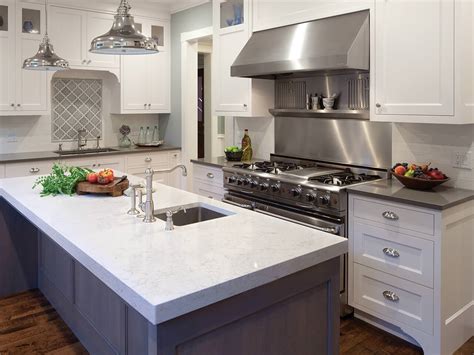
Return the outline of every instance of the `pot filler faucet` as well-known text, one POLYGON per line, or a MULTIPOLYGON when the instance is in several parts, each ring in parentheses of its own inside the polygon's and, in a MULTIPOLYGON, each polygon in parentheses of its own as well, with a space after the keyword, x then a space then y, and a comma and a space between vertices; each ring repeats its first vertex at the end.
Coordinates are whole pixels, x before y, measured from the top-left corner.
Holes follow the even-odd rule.
POLYGON ((159 170, 155 170, 150 168, 146 169, 145 173, 146 181, 146 200, 144 204, 144 208, 145 216, 143 220, 146 223, 151 223, 157 221, 153 214, 154 210, 153 194, 153 177, 155 173, 169 173, 179 168, 182 169, 182 176, 187 176, 187 168, 183 165, 178 165, 170 169, 159 170))

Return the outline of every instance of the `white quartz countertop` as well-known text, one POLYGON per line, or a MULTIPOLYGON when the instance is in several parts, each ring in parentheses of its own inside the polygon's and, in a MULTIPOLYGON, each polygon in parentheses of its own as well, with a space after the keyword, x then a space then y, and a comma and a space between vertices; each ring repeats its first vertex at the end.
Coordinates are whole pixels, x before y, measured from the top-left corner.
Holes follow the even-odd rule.
POLYGON ((174 231, 165 231, 165 222, 160 220, 151 224, 146 224, 140 219, 125 214, 131 205, 129 197, 72 196, 40 197, 39 190, 31 190, 35 177, 0 180, 0 195, 45 233, 153 324, 157 324, 254 288, 323 262, 347 252, 348 246, 346 239, 226 204, 167 186, 155 183, 154 201, 156 210, 176 206, 195 203, 203 203, 232 214, 226 217, 176 228, 174 231))

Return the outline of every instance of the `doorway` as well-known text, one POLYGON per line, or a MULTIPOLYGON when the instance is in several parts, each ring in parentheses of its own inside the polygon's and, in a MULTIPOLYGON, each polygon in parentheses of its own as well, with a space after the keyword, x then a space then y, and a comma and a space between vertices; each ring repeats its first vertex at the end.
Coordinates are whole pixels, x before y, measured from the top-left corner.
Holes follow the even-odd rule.
POLYGON ((204 70, 205 72, 204 63, 204 55, 199 53, 198 58, 198 88, 197 86, 198 94, 198 108, 197 114, 198 124, 198 158, 205 158, 205 124, 206 126, 205 117, 205 93, 204 70))

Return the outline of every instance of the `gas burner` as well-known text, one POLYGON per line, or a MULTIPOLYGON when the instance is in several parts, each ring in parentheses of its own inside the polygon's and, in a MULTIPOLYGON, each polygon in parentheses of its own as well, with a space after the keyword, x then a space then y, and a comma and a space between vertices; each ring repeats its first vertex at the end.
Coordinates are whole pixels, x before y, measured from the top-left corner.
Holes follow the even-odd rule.
POLYGON ((341 186, 347 186, 352 185, 358 183, 380 179, 382 178, 377 175, 368 175, 364 173, 360 174, 353 173, 350 169, 346 169, 344 172, 337 173, 313 177, 308 180, 317 181, 326 185, 341 186))
POLYGON ((242 169, 251 170, 257 172, 267 173, 272 174, 279 174, 285 172, 303 169, 310 166, 303 165, 299 165, 295 163, 290 162, 270 161, 260 161, 250 164, 246 163, 238 164, 234 164, 233 167, 242 169))

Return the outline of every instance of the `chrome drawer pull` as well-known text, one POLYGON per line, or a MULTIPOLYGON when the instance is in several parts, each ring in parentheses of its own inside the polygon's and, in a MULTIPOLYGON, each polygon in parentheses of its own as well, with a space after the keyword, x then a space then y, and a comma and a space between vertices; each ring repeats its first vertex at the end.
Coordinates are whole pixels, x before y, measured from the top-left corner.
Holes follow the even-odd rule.
POLYGON ((38 168, 30 168, 29 172, 32 173, 37 173, 41 170, 38 168))
POLYGON ((387 219, 391 220, 395 220, 394 221, 399 219, 399 216, 393 212, 391 211, 386 211, 382 213, 382 216, 387 219))
POLYGON ((395 249, 391 248, 385 248, 382 250, 384 254, 391 257, 396 258, 400 257, 400 253, 395 249))
POLYGON ((213 179, 214 178, 214 174, 210 173, 207 173, 207 177, 211 179, 213 179))
POLYGON ((384 298, 392 302, 398 302, 399 300, 399 298, 394 292, 390 291, 385 291, 381 294, 383 294, 384 298))

